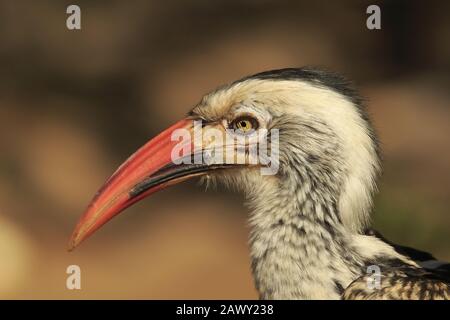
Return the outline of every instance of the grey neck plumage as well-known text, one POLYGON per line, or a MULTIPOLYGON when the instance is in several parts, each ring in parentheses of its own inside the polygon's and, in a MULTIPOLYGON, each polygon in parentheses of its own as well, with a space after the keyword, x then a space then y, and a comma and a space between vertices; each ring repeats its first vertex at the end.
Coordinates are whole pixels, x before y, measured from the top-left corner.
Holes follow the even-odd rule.
POLYGON ((339 299, 344 288, 364 272, 366 261, 353 245, 353 236, 341 223, 333 187, 329 185, 325 185, 313 177, 297 172, 285 172, 286 178, 272 181, 272 183, 282 183, 282 186, 262 185, 249 196, 249 203, 253 211, 250 217, 251 231, 250 243, 251 247, 252 267, 256 285, 262 299, 339 299))

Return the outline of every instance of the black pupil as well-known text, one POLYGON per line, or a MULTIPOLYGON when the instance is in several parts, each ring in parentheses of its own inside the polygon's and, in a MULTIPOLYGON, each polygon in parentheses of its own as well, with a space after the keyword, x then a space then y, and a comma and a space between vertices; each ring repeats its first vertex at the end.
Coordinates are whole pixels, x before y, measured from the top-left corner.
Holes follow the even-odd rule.
POLYGON ((243 121, 241 121, 241 127, 242 127, 246 128, 247 126, 247 122, 243 121))

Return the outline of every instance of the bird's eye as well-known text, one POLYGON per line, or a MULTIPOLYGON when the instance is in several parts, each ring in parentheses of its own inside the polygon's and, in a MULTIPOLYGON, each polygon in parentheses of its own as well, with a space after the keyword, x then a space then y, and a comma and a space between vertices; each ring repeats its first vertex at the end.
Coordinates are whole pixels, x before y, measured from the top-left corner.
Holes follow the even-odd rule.
POLYGON ((246 116, 245 117, 241 117, 237 118, 231 122, 231 125, 232 129, 239 131, 242 133, 246 133, 252 130, 256 130, 258 127, 258 121, 252 117, 246 116))

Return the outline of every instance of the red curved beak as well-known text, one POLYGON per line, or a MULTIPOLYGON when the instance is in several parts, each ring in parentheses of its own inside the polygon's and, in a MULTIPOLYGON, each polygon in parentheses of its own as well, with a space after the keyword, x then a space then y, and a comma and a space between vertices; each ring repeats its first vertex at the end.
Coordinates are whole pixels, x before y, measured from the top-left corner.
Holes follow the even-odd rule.
POLYGON ((183 119, 167 129, 148 142, 122 164, 97 193, 76 226, 69 243, 69 250, 73 249, 113 217, 128 207, 147 196, 168 186, 205 173, 212 169, 221 167, 195 164, 182 164, 174 165, 172 157, 172 150, 179 141, 172 141, 172 134, 178 129, 186 129, 193 132, 193 120, 183 119))

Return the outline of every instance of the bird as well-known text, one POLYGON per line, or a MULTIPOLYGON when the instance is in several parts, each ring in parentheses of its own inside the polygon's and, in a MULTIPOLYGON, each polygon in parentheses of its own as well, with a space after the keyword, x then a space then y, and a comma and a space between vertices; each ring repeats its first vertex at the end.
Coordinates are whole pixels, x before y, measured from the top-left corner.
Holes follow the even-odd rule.
POLYGON ((186 116, 148 142, 123 163, 96 194, 77 224, 69 242, 69 250, 72 250, 109 220, 128 207, 155 192, 194 177, 199 177, 209 185, 222 185, 244 193, 249 212, 249 247, 254 283, 261 299, 324 299, 328 300, 385 299, 450 299, 450 264, 438 261, 429 253, 390 242, 370 226, 374 199, 381 170, 381 153, 378 140, 366 110, 365 101, 359 94, 352 82, 337 73, 316 67, 303 67, 264 71, 221 86, 204 96, 186 116), (226 136, 245 138, 237 145, 219 139, 207 139, 201 136, 180 146, 180 136, 193 131, 199 122, 201 130, 212 129, 226 136), (276 171, 263 174, 262 168, 268 169, 268 161, 250 162, 250 147, 264 145, 268 149, 276 171), (230 150, 236 153, 225 161, 192 161, 200 152, 213 149, 217 152, 230 150), (265 132, 265 140, 248 138, 257 132, 265 132), (235 156, 243 155, 245 160, 237 163, 235 156))

